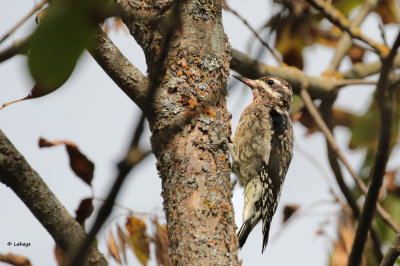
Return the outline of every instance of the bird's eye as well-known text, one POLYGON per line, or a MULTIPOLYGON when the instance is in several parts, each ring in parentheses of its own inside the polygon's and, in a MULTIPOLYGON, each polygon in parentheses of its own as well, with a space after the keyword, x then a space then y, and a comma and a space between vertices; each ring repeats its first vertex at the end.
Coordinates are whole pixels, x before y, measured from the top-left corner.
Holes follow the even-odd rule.
POLYGON ((269 79, 267 82, 268 85, 270 86, 274 85, 275 82, 273 81, 275 80, 269 79))

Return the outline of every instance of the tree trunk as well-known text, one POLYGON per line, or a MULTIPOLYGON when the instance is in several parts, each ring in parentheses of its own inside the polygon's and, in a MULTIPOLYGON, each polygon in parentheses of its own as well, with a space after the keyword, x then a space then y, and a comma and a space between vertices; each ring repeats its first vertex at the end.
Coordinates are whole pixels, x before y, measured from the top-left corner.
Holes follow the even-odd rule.
MULTIPOLYGON (((168 223, 167 227, 171 260, 174 265, 238 265, 237 245, 230 177, 229 149, 230 123, 231 116, 226 107, 226 86, 229 73, 230 49, 222 24, 220 1, 192 1, 181 1, 179 13, 181 22, 172 39, 165 62, 166 71, 153 101, 152 110, 153 115, 149 118, 152 135, 152 144, 157 160, 157 166, 162 179, 164 207, 168 223)), ((133 1, 128 5, 124 4, 124 12, 133 12, 137 16, 125 16, 124 21, 137 41, 144 50, 151 80, 152 68, 157 67, 156 63, 165 37, 165 23, 171 23, 165 19, 172 10, 173 1, 157 1, 150 7, 144 2, 138 3, 133 1), (150 14, 154 19, 146 19, 150 14)))

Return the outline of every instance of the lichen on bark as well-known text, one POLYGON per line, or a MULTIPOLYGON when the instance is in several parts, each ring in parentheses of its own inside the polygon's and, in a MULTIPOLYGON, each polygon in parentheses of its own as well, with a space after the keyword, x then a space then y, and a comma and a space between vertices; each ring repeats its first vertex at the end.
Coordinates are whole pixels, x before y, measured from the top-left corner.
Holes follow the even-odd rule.
MULTIPOLYGON (((174 265, 238 265, 237 246, 230 179, 229 138, 231 134, 230 123, 231 116, 226 107, 226 86, 229 74, 230 48, 222 23, 220 1, 205 0, 199 1, 181 1, 179 13, 181 17, 180 29, 176 31, 169 48, 165 64, 165 72, 152 104, 152 114, 150 127, 152 132, 152 146, 157 159, 157 166, 162 182, 164 205, 166 216, 171 260, 174 265)), ((173 1, 161 1, 155 1, 150 9, 146 1, 133 1, 127 6, 126 2, 120 4, 123 10, 135 13, 131 16, 125 16, 124 20, 133 35, 144 51, 150 76, 162 48, 162 42, 165 32, 165 18, 169 14, 173 1)))

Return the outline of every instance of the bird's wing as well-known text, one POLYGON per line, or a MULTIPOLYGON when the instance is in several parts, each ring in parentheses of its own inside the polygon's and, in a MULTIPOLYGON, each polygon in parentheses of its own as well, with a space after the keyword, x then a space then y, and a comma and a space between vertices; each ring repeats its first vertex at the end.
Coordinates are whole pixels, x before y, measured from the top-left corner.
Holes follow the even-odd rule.
POLYGON ((276 210, 279 201, 281 190, 292 156, 293 134, 290 119, 287 115, 282 114, 270 108, 269 115, 270 123, 271 127, 270 136, 266 136, 266 138, 270 139, 271 151, 270 150, 268 161, 264 161, 261 166, 260 173, 261 181, 264 191, 261 202, 262 206, 263 232, 263 252, 267 244, 270 225, 273 216, 276 210))

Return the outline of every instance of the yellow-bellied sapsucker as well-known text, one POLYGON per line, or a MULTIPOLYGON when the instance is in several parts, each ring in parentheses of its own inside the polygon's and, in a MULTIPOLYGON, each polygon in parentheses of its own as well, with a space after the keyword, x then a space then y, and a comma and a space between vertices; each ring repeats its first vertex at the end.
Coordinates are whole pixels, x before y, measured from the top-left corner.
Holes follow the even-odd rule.
POLYGON ((293 132, 289 112, 292 96, 291 86, 285 81, 276 77, 265 77, 255 80, 234 76, 239 80, 246 84, 252 89, 254 97, 253 101, 242 113, 233 141, 232 160, 232 170, 238 177, 240 182, 245 188, 245 200, 243 212, 243 223, 238 233, 239 248, 242 248, 250 232, 262 217, 263 244, 262 251, 263 253, 268 241, 271 220, 276 210, 284 180, 292 157, 293 145, 293 132))

